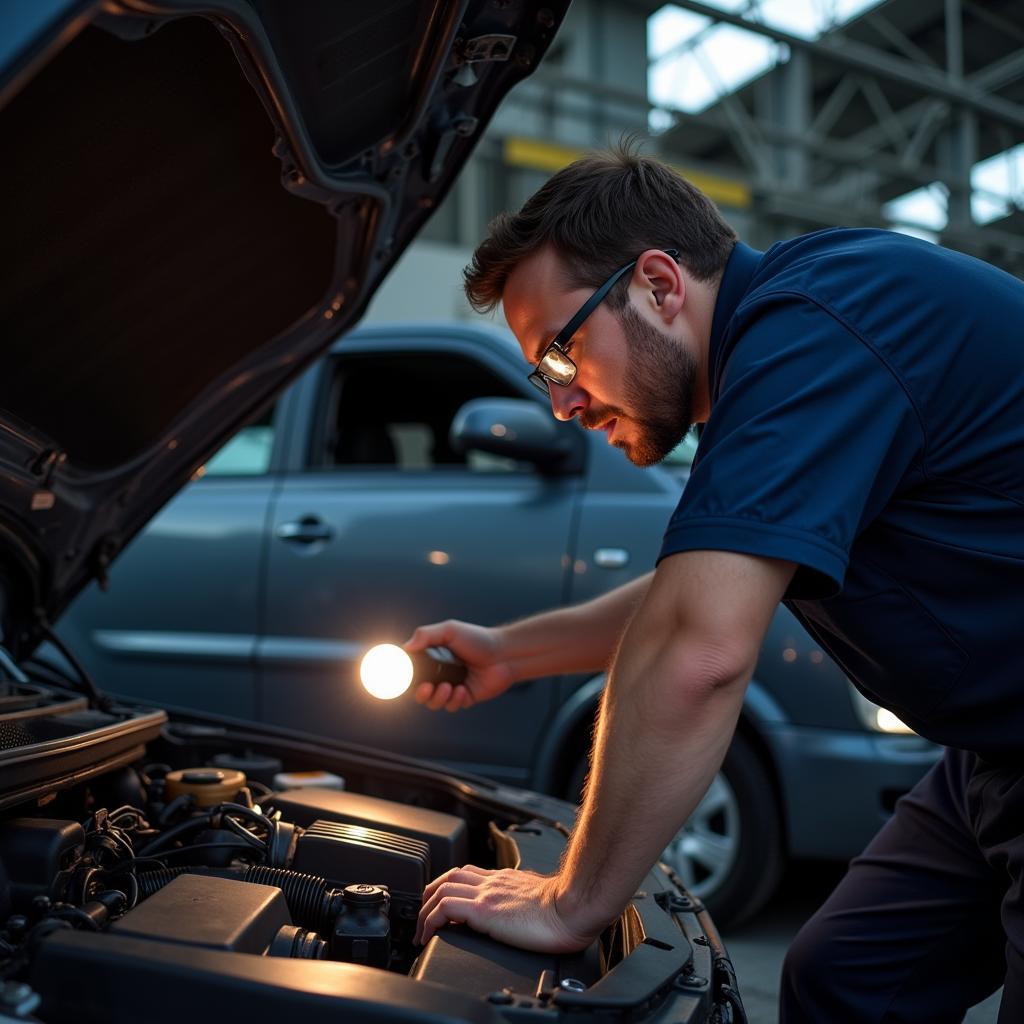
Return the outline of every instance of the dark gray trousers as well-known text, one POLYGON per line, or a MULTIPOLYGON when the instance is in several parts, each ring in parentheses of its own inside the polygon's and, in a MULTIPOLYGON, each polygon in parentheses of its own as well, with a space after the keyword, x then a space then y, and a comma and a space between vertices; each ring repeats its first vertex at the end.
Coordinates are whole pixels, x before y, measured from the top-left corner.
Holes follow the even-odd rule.
POLYGON ((897 1024, 953 1024, 961 1021, 966 1010, 1004 985, 998 1024, 1024 1023, 1024 770, 995 767, 964 751, 947 750, 941 761, 897 805, 893 815, 823 905, 798 934, 784 962, 780 1000, 780 1024, 897 1024))

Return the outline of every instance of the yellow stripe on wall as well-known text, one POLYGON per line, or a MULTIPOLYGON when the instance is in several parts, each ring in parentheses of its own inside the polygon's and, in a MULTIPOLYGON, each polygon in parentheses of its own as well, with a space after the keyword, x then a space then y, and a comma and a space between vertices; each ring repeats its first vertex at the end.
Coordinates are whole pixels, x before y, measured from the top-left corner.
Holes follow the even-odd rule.
MULTIPOLYGON (((587 150, 519 137, 507 137, 504 141, 504 160, 508 165, 552 173, 556 172, 584 155, 587 150)), ((751 205, 751 193, 748 186, 736 180, 691 170, 677 165, 670 165, 718 204, 734 208, 745 208, 751 205)))

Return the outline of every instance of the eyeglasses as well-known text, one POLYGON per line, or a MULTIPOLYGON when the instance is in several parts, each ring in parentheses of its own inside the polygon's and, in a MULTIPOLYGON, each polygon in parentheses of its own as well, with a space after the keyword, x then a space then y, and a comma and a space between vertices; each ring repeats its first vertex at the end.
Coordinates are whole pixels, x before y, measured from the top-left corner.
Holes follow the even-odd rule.
MULTIPOLYGON (((527 380, 546 395, 550 394, 549 383, 565 387, 573 381, 577 372, 577 366, 568 353, 572 338, 586 320, 607 295, 617 282, 637 264, 636 259, 618 269, 593 293, 579 310, 548 345, 527 380)), ((674 260, 679 260, 679 251, 667 248, 664 253, 674 260)))

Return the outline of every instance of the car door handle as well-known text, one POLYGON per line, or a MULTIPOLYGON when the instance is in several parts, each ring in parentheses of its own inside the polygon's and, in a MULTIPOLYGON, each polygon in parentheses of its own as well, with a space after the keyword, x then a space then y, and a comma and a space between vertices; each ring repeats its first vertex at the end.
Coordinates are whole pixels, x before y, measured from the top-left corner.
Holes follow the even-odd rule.
POLYGON ((629 554, 627 550, 620 548, 601 548, 594 551, 593 560, 595 565, 601 567, 610 569, 623 568, 629 563, 629 554))
POLYGON ((333 536, 334 532, 332 528, 317 516, 309 515, 295 521, 283 523, 277 527, 276 532, 277 537, 288 542, 303 544, 309 544, 330 540, 333 536))

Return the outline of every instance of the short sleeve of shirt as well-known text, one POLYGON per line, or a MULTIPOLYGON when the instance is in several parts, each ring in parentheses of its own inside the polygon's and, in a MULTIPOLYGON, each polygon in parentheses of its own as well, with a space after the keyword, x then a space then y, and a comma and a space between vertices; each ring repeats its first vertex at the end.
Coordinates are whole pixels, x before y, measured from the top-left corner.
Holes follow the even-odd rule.
POLYGON ((659 559, 687 550, 726 550, 792 561, 799 566, 787 598, 823 598, 841 590, 854 539, 877 516, 921 455, 924 440, 918 416, 900 381, 872 346, 832 312, 808 298, 786 294, 749 299, 738 308, 722 342, 716 394, 687 485, 667 529, 659 559))

